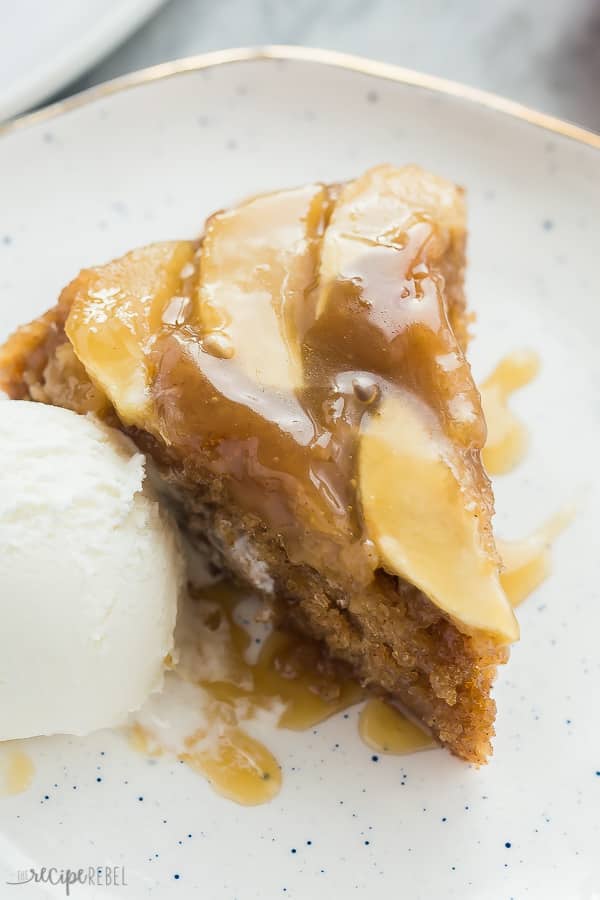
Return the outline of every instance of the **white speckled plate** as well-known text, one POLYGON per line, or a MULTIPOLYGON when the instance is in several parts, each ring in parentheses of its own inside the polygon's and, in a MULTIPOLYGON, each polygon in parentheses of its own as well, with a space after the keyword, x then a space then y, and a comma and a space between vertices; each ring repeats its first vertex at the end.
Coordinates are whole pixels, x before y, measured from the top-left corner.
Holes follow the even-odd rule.
POLYGON ((106 55, 146 20, 166 0, 59 0, 16 0, 0 0, 0 120, 10 117, 50 96, 106 55))
POLYGON ((514 401, 531 426, 531 450, 525 463, 514 473, 496 481, 499 533, 519 537, 577 494, 583 499, 576 521, 555 546, 554 575, 521 609, 522 638, 496 688, 499 710, 494 759, 480 772, 440 751, 375 761, 356 735, 356 710, 303 735, 280 732, 265 736, 284 767, 284 789, 270 805, 244 809, 222 799, 184 765, 144 761, 119 734, 103 733, 84 740, 57 738, 27 742, 37 773, 28 793, 0 799, 0 897, 38 897, 35 886, 5 887, 19 868, 46 866, 125 865, 128 888, 72 888, 72 897, 293 898, 367 897, 388 898, 597 898, 600 894, 599 550, 600 358, 599 354, 598 219, 600 208, 600 138, 459 88, 382 66, 316 53, 278 49, 261 56, 239 51, 166 67, 128 79, 16 124, 0 140, 0 336, 53 303, 59 289, 82 266, 104 260, 145 241, 196 234, 208 213, 249 193, 316 179, 342 179, 378 161, 416 161, 461 183, 468 189, 471 237, 468 289, 479 322, 472 354, 477 375, 483 375, 506 351, 529 346, 542 354, 542 375, 514 401))

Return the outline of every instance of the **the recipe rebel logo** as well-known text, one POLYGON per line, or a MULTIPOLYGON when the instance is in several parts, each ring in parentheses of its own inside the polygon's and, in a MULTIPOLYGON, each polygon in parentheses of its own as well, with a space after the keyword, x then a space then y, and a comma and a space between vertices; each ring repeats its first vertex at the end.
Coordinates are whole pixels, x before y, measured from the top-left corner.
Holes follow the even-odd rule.
POLYGON ((16 880, 10 880, 5 883, 8 885, 17 886, 34 883, 39 884, 45 884, 59 887, 64 886, 65 896, 70 897, 73 886, 82 885, 96 887, 124 887, 128 885, 125 868, 121 866, 90 866, 75 869, 52 867, 30 868, 16 871, 16 880))

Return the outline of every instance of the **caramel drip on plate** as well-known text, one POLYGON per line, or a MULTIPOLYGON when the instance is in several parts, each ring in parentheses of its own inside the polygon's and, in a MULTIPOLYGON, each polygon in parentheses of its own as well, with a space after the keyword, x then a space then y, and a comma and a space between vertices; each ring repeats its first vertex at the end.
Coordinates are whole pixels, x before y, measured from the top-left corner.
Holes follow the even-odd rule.
POLYGON ((265 716, 277 727, 292 730, 307 730, 337 712, 362 699, 362 690, 324 658, 317 645, 295 635, 273 631, 262 640, 258 654, 250 660, 253 644, 248 619, 245 625, 240 624, 240 610, 247 596, 230 584, 221 583, 193 594, 189 601, 194 615, 185 622, 186 629, 194 619, 197 627, 195 636, 182 651, 179 666, 167 676, 165 714, 160 708, 154 716, 142 713, 130 732, 130 745, 147 756, 159 756, 170 751, 203 775, 218 793, 241 804, 252 805, 268 801, 279 792, 281 784, 281 770, 274 754, 248 732, 247 724, 265 716), (177 722, 172 710, 178 702, 183 708, 182 721, 177 722), (189 656, 193 640, 198 641, 194 656, 189 656))
POLYGON ((204 751, 196 749, 194 745, 199 735, 193 735, 188 739, 190 750, 180 754, 180 758, 205 777, 216 791, 223 796, 244 805, 255 805, 267 802, 279 792, 281 785, 281 769, 273 754, 260 742, 252 737, 244 729, 228 724, 225 718, 223 732, 219 739, 216 751, 211 749, 204 751))
POLYGON ((513 607, 519 606, 551 573, 551 553, 553 542, 573 520, 576 510, 572 507, 565 507, 525 539, 506 541, 497 540, 498 550, 504 565, 500 578, 504 590, 513 607))
MULTIPOLYGON (((527 385, 537 376, 540 366, 539 356, 534 352, 522 350, 512 352, 503 358, 481 386, 482 404, 486 418, 488 433, 482 456, 487 471, 493 475, 511 472, 522 460, 528 447, 528 433, 526 428, 509 406, 509 399, 514 392, 527 385)), ((503 564, 500 579, 504 591, 513 607, 519 606, 551 573, 551 554, 552 544, 558 536, 573 520, 576 508, 570 506, 560 511, 528 536, 519 540, 495 540, 503 564)))
POLYGON ((255 690, 259 705, 277 697, 285 704, 278 723, 279 727, 296 731, 302 731, 313 727, 332 715, 360 701, 364 693, 355 681, 337 676, 331 667, 323 667, 319 649, 295 635, 274 630, 265 641, 254 670, 255 690))
POLYGON ((399 755, 407 754, 437 746, 433 738, 393 706, 377 698, 371 698, 364 706, 359 717, 359 732, 362 739, 367 745, 378 752, 399 755))
POLYGON ((27 790, 30 786, 33 779, 35 770, 33 762, 27 753, 19 749, 13 749, 6 745, 0 757, 0 794, 5 796, 18 794, 27 790))
MULTIPOLYGON (((207 733, 200 730, 183 737, 180 745, 175 752, 177 757, 206 778, 217 793, 243 805, 255 805, 267 802, 278 793, 281 786, 281 770, 273 754, 260 742, 252 737, 243 729, 235 726, 235 711, 228 711, 225 705, 211 709, 209 725, 219 730, 219 738, 205 749, 199 749, 197 745, 204 741, 207 733)), ((134 723, 129 736, 129 741, 131 748, 151 759, 165 756, 170 748, 164 747, 153 733, 138 723, 134 723)))
POLYGON ((362 691, 336 667, 324 658, 320 648, 308 639, 292 633, 272 631, 262 640, 257 658, 252 663, 246 662, 246 654, 251 644, 251 638, 245 627, 239 624, 236 611, 245 595, 230 584, 222 583, 202 591, 202 596, 219 600, 221 614, 225 616, 231 637, 226 651, 231 657, 227 666, 236 674, 225 680, 201 680, 202 686, 221 702, 232 703, 242 698, 256 709, 269 709, 275 701, 281 701, 283 707, 278 719, 278 726, 291 730, 303 730, 314 726, 362 698, 362 691))
POLYGON ((510 408, 508 402, 514 392, 530 383, 539 372, 539 356, 531 351, 517 351, 505 356, 480 387, 483 408, 487 424, 487 440, 482 452, 483 461, 488 473, 493 475, 506 473, 513 470, 525 455, 528 443, 527 429, 510 408))

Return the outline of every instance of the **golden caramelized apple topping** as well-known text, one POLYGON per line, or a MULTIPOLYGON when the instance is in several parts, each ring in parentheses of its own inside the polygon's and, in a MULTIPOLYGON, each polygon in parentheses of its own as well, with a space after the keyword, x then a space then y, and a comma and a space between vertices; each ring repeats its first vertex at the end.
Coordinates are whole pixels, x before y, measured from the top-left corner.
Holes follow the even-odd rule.
POLYGON ((236 356, 236 365, 251 381, 264 387, 291 392, 302 388, 303 378, 299 344, 296 335, 295 317, 314 281, 316 263, 329 201, 327 190, 321 184, 255 198, 229 211, 215 214, 208 220, 202 244, 201 273, 197 293, 197 322, 204 332, 203 347, 215 355, 236 356), (227 353, 215 351, 213 346, 227 348, 227 353))
POLYGON ((462 193, 454 186, 415 167, 381 166, 342 186, 315 185, 258 197, 209 218, 203 241, 151 245, 99 269, 85 270, 66 292, 71 305, 66 334, 94 384, 105 392, 122 421, 161 438, 184 469, 208 472, 245 513, 262 517, 281 538, 290 559, 330 574, 350 593, 368 590, 378 567, 415 584, 464 631, 484 631, 503 643, 518 638, 516 621, 498 581, 498 562, 491 532, 492 496, 479 456, 486 434, 479 396, 452 323, 461 319, 465 231, 462 193))
POLYGON ((464 489, 471 479, 461 455, 441 432, 438 423, 427 408, 409 394, 390 394, 363 427, 359 450, 359 480, 363 512, 368 532, 378 548, 385 570, 396 572, 418 587, 453 619, 469 629, 486 631, 515 641, 518 637, 516 619, 506 615, 506 598, 500 582, 497 561, 486 552, 480 535, 478 518, 464 489))
POLYGON ((129 253, 125 256, 97 269, 84 269, 73 286, 77 290, 66 325, 66 332, 78 357, 84 365, 91 379, 100 385, 125 424, 143 428, 147 419, 152 415, 151 374, 148 367, 150 350, 166 321, 171 321, 186 301, 182 276, 192 257, 193 245, 187 241, 151 245, 129 253))

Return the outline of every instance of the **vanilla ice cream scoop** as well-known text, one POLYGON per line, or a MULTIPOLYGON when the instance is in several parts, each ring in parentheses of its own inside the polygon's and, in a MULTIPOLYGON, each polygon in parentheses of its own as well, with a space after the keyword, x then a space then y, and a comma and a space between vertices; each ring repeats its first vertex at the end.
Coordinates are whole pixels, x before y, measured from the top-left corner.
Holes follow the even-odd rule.
POLYGON ((139 708, 151 692, 161 688, 165 656, 171 651, 178 596, 183 582, 183 564, 175 528, 145 483, 145 460, 128 439, 88 417, 38 403, 11 401, 0 403, 0 710, 0 740, 56 733, 81 734, 122 723, 130 712, 139 708))

